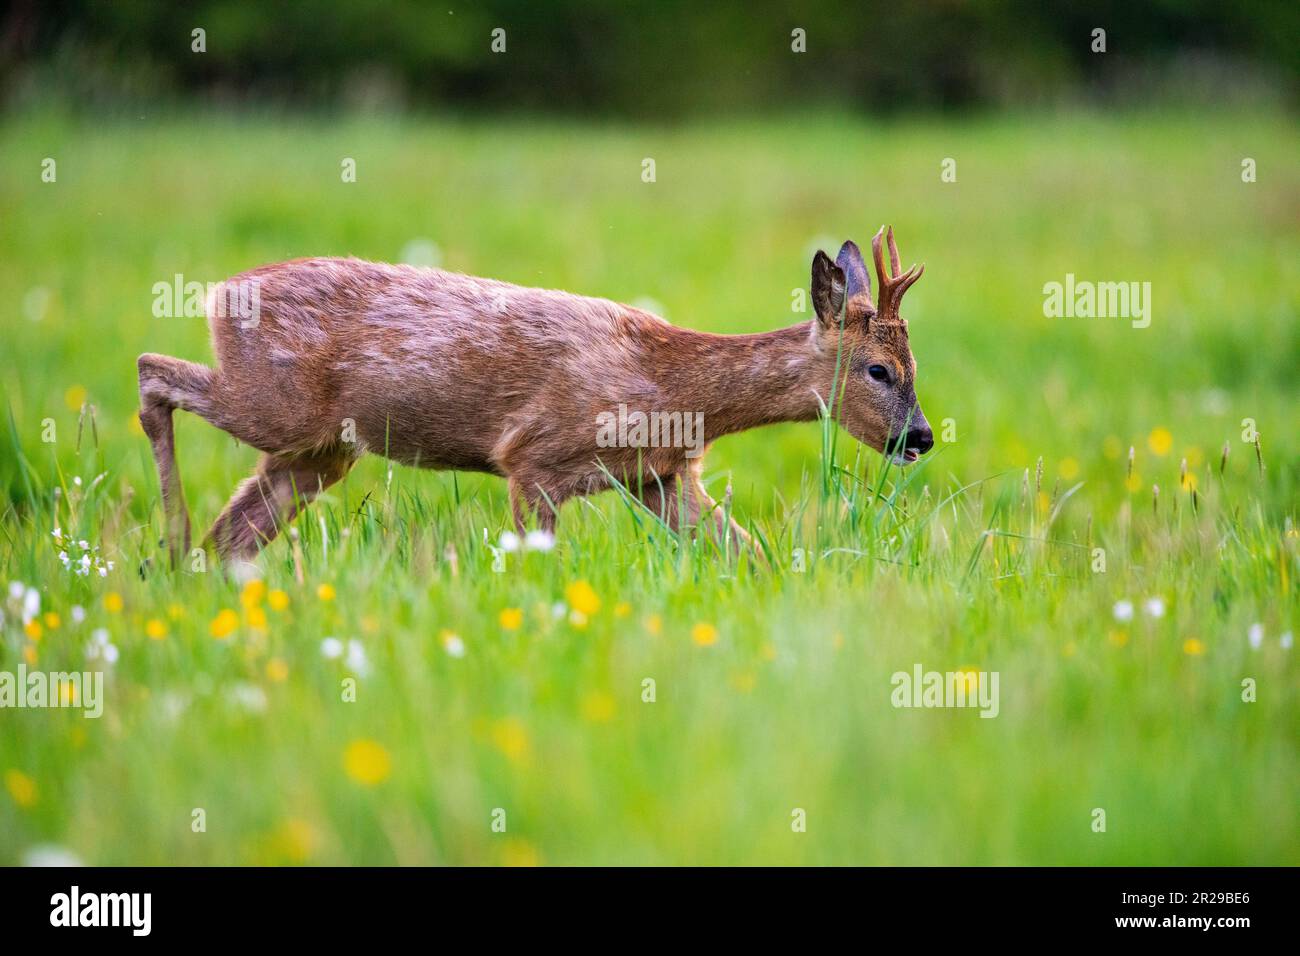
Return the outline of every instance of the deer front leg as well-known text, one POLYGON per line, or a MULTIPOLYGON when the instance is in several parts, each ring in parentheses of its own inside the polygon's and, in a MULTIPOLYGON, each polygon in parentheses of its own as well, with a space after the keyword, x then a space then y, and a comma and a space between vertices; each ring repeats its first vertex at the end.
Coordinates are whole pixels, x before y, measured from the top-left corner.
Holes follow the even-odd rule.
POLYGON ((641 488, 636 490, 641 501, 653 513, 662 519, 675 531, 693 534, 706 525, 719 543, 725 542, 734 555, 746 547, 753 547, 751 536, 733 518, 729 519, 724 508, 709 496, 701 480, 702 462, 697 458, 681 472, 656 481, 652 479, 643 482, 641 488))
POLYGON ((542 487, 538 482, 512 475, 508 480, 508 488, 513 517, 517 532, 521 535, 525 533, 528 519, 533 516, 539 529, 554 534, 557 518, 557 511, 561 499, 559 495, 554 493, 544 493, 542 487))

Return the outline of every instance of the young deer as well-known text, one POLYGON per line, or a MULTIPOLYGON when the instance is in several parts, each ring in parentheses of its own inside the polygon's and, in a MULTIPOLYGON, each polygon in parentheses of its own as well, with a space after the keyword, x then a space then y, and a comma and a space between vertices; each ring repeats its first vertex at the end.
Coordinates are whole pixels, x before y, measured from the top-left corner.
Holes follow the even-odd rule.
POLYGON ((834 263, 819 250, 812 263, 811 294, 816 316, 811 322, 760 334, 716 335, 675 327, 649 313, 617 303, 428 269, 331 258, 304 259, 264 266, 228 280, 209 297, 207 310, 218 368, 146 353, 138 359, 142 425, 152 444, 160 478, 169 550, 174 564, 190 548, 190 525, 175 457, 172 411, 181 407, 263 452, 255 473, 238 488, 205 539, 225 559, 250 559, 302 505, 336 482, 369 450, 415 466, 482 471, 507 478, 515 524, 522 530, 530 516, 545 530, 553 530, 560 503, 607 488, 615 475, 671 527, 695 530, 703 519, 738 542, 749 538, 704 491, 699 451, 720 436, 771 423, 814 420, 834 398, 835 414, 852 436, 903 463, 913 462, 934 443, 914 393, 915 364, 898 304, 924 267, 902 271, 891 227, 887 235, 889 268, 882 253, 883 226, 872 243, 880 296, 873 302, 869 275, 856 243, 845 242, 834 263), (621 406, 646 412, 702 414, 701 448, 667 447, 639 440, 636 447, 601 447, 596 422, 621 406), (254 286, 260 306, 254 322, 230 318, 213 303, 234 283, 254 286))

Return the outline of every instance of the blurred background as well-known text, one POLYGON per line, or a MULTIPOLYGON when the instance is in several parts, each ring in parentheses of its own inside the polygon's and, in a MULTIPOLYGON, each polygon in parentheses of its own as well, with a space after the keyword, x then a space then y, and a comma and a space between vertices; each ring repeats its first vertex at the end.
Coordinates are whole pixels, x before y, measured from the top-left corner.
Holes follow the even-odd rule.
POLYGON ((1280 101, 1293 104, 1300 61, 1300 5, 1288 0, 1230 3, 1213 0, 1101 0, 1084 4, 1063 0, 925 0, 891 3, 795 3, 778 0, 714 4, 677 0, 642 4, 573 0, 489 0, 471 4, 384 0, 277 3, 271 16, 263 5, 224 0, 183 4, 81 0, 14 0, 4 15, 0 51, 0 81, 9 107, 54 101, 84 109, 184 100, 231 104, 514 112, 536 110, 635 118, 670 118, 732 111, 816 105, 882 113, 1092 102, 1136 106, 1152 99, 1204 104, 1280 101), (506 29, 506 56, 490 54, 487 39, 494 28, 506 29), (189 35, 196 26, 207 31, 207 53, 193 56, 189 35), (805 57, 788 57, 795 29, 804 31, 805 57), (1092 51, 1092 29, 1107 30, 1105 57, 1092 51))

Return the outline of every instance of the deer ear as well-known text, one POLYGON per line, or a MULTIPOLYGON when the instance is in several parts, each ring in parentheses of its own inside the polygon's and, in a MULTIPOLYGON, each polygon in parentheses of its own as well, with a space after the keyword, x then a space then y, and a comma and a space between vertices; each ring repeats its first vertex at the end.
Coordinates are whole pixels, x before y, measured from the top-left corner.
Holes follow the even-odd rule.
POLYGON ((848 240, 842 245, 835 262, 847 277, 846 294, 849 299, 859 295, 865 295, 870 301, 872 292, 870 278, 860 250, 855 242, 848 240))
POLYGON ((818 250, 812 263, 811 284, 811 293, 814 310, 820 323, 824 326, 833 326, 838 324, 840 314, 844 306, 846 290, 846 273, 838 266, 822 251, 818 250))

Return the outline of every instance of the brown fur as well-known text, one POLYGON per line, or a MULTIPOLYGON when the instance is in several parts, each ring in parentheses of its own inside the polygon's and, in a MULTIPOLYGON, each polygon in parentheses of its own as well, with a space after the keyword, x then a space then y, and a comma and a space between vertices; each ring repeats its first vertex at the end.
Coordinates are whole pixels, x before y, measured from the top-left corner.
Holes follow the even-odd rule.
POLYGON ((733 521, 730 530, 700 481, 701 462, 678 447, 597 447, 597 416, 618 408, 703 414, 704 441, 773 422, 814 420, 831 396, 837 358, 844 381, 836 413, 850 433, 880 451, 909 425, 928 434, 913 391, 915 368, 896 300, 898 279, 881 272, 882 308, 873 305, 869 279, 856 245, 846 243, 835 265, 820 251, 812 269, 815 321, 761 334, 722 336, 674 327, 654 315, 613 302, 426 269, 326 257, 263 266, 227 281, 258 284, 261 311, 255 324, 223 316, 210 297, 208 311, 217 369, 153 353, 139 356, 141 421, 151 441, 160 475, 169 548, 174 561, 190 547, 190 525, 176 464, 171 415, 175 407, 191 411, 264 453, 255 474, 238 489, 206 538, 224 558, 251 558, 301 506, 344 475, 367 450, 422 467, 481 471, 507 477, 516 523, 521 529, 530 517, 549 531, 564 500, 608 488, 606 470, 626 482, 650 509, 676 527, 696 528, 704 514, 717 530, 743 542, 748 537, 733 521), (875 364, 891 369, 889 386, 872 380, 866 371, 875 364))

